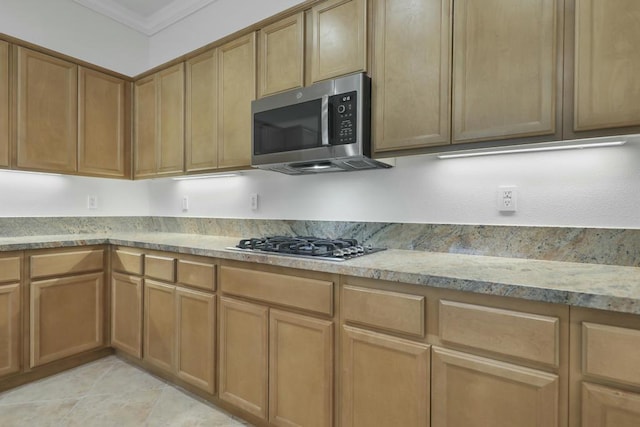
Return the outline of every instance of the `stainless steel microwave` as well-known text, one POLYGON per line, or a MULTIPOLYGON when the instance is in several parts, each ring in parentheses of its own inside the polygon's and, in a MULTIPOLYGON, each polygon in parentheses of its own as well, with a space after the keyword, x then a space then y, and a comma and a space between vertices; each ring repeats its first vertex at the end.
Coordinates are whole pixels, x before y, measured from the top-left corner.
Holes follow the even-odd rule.
POLYGON ((371 79, 363 73, 317 83, 311 86, 281 93, 253 101, 252 106, 253 125, 252 134, 252 167, 275 171, 293 175, 326 172, 362 170, 366 169, 387 168, 391 166, 370 158, 371 149, 370 132, 371 79))

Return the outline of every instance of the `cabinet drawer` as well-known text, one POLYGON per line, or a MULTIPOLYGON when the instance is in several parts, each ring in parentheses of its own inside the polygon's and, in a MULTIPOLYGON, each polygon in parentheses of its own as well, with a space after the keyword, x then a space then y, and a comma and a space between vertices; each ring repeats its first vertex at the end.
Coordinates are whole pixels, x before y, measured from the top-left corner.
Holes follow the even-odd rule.
POLYGON ((70 252, 54 253, 50 253, 39 255, 32 255, 30 258, 30 274, 31 278, 59 275, 73 274, 85 272, 103 270, 104 266, 104 251, 100 249, 85 250, 70 252))
POLYGON ((585 322, 582 326, 582 336, 583 374, 633 385, 640 386, 640 365, 638 357, 638 349, 640 349, 640 330, 617 327, 585 322))
POLYGON ((188 260, 178 260, 177 265, 177 281, 181 284, 215 292, 215 264, 211 263, 188 260))
POLYGON ((136 275, 143 275, 143 254, 118 249, 113 252, 113 257, 112 262, 113 266, 113 270, 136 275))
POLYGON ((397 332, 423 337, 425 330, 425 297, 399 293, 349 286, 344 286, 342 295, 343 313, 346 321, 357 323, 397 332))
POLYGON ((559 363, 559 319, 555 317, 545 316, 481 306, 441 300, 439 306, 439 319, 440 337, 445 342, 462 345, 557 367, 559 363))
POLYGON ((169 282, 175 282, 175 260, 174 258, 151 255, 145 255, 144 259, 145 271, 145 276, 169 282))
POLYGON ((223 292, 234 295, 286 306, 296 307, 302 309, 329 315, 333 314, 333 282, 251 270, 222 266, 220 274, 220 285, 223 292))
POLYGON ((20 257, 7 257, 5 258, 0 258, 0 283, 6 282, 19 281, 20 279, 20 257))

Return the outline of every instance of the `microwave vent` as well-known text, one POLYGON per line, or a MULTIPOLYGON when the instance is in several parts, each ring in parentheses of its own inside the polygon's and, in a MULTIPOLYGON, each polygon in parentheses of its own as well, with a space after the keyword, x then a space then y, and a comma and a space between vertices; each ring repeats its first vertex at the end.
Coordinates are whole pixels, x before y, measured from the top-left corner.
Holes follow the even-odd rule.
POLYGON ((365 160, 349 160, 344 162, 345 164, 354 169, 370 169, 374 167, 376 167, 375 166, 365 160))

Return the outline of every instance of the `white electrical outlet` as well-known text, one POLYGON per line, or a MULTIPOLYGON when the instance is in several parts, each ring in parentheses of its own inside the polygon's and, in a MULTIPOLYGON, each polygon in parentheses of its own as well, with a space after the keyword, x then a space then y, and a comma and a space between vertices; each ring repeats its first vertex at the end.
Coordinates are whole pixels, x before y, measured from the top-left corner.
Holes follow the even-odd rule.
POLYGON ((517 212, 517 186, 500 186, 498 188, 497 207, 499 212, 517 212))
POLYGON ((188 211, 189 209, 189 197, 187 196, 183 196, 181 203, 183 212, 184 211, 188 211))
POLYGON ((87 208, 93 210, 97 209, 98 207, 98 197, 94 195, 89 195, 87 198, 87 208))
POLYGON ((257 193, 254 193, 250 195, 250 204, 251 210, 257 210, 258 208, 258 197, 259 197, 257 193))

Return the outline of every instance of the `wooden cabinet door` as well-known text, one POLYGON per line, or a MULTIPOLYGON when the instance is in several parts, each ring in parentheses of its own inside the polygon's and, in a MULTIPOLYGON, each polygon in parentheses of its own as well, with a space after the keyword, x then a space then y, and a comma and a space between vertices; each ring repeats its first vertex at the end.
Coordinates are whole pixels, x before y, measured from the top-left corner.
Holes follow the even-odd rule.
POLYGON ((7 42, 0 40, 0 167, 9 167, 9 139, 10 135, 9 126, 9 45, 7 42))
POLYGON ((268 308, 223 297, 220 302, 219 386, 218 387, 220 398, 244 410, 264 419, 267 419, 268 377, 268 308))
POLYGON ((116 348, 138 358, 142 358, 142 280, 140 277, 130 276, 113 272, 111 287, 111 345, 116 348))
POLYGON ((566 402, 559 402, 559 379, 557 375, 444 349, 434 348, 432 362, 432 427, 514 427, 545 427, 566 426, 568 420, 560 418, 559 404, 566 405, 566 402))
POLYGON ((0 377, 20 371, 20 352, 21 336, 20 336, 22 317, 21 319, 20 283, 0 285, 0 377))
POLYGON ((130 84, 121 79, 80 66, 78 73, 79 85, 79 123, 78 146, 78 172, 83 174, 123 178, 129 175, 129 141, 127 129, 129 122, 128 117, 127 98, 130 91, 130 84))
POLYGON ((218 103, 218 165, 222 168, 245 166, 250 166, 252 131, 251 101, 255 99, 256 93, 256 70, 255 66, 256 54, 256 37, 254 32, 219 47, 218 103))
POLYGON ((146 279, 144 285, 144 360, 156 366, 169 372, 173 372, 175 364, 175 286, 168 285, 158 282, 146 279))
POLYGON ((259 97, 265 96, 304 86, 304 16, 302 12, 262 28, 259 33, 259 59, 258 63, 259 81, 259 97))
POLYGON ((135 82, 134 107, 134 176, 137 178, 155 176, 157 167, 157 157, 156 136, 158 132, 157 127, 158 122, 157 115, 157 97, 156 88, 157 84, 155 74, 135 82))
POLYGON ((183 171, 184 165, 184 64, 180 63, 158 73, 159 104, 158 109, 159 119, 157 172, 159 175, 174 173, 183 171))
POLYGON ((217 86, 218 49, 213 49, 187 61, 186 66, 186 118, 185 161, 185 171, 195 171, 218 168, 218 142, 217 109, 218 105, 217 86))
POLYGON ((640 28, 638 21, 640 14, 640 3, 633 0, 622 0, 614 2, 603 2, 591 0, 570 0, 566 9, 571 12, 567 16, 567 45, 566 60, 567 86, 565 94, 565 138, 590 136, 594 134, 580 135, 579 132, 610 129, 608 133, 637 133, 640 125, 640 75, 637 71, 640 67, 640 58, 637 47, 640 43, 640 28))
POLYGON ((372 3, 375 25, 373 67, 374 78, 372 83, 373 99, 373 139, 375 152, 448 144, 450 140, 450 72, 451 53, 450 20, 450 0, 377 0, 372 3))
POLYGON ((363 426, 414 426, 429 427, 430 359, 429 346, 381 334, 370 332, 343 325, 342 338, 342 422, 343 427, 363 426))
POLYGON ((582 383, 582 427, 636 427, 640 425, 640 394, 632 393, 607 387, 586 383, 582 383))
POLYGON ((327 427, 333 425, 333 323, 326 320, 322 320, 272 309, 270 313, 269 326, 270 330, 269 337, 269 420, 273 425, 284 426, 310 426, 327 427))
POLYGON ((323 80, 347 74, 366 70, 367 30, 367 23, 366 18, 367 4, 366 0, 329 0, 320 3, 313 7, 311 12, 312 18, 311 73, 311 78, 314 83, 323 80))
POLYGON ((176 342, 177 346, 176 371, 179 377, 209 393, 213 394, 215 390, 214 379, 215 353, 214 349, 215 341, 215 295, 185 289, 176 288, 176 342))
POLYGON ((453 142, 458 143, 555 134, 560 102, 558 56, 561 37, 558 28, 559 0, 535 0, 524 2, 516 2, 509 0, 456 0, 454 4, 453 85, 453 142))
POLYGON ((17 47, 17 88, 16 109, 17 119, 16 164, 18 168, 60 172, 76 172, 77 130, 77 66, 72 63, 21 47, 17 47))
POLYGON ((99 273, 89 274, 32 282, 31 287, 30 336, 31 346, 31 367, 37 366, 104 345, 103 335, 104 317, 103 313, 104 287, 104 273, 99 273))

